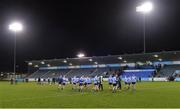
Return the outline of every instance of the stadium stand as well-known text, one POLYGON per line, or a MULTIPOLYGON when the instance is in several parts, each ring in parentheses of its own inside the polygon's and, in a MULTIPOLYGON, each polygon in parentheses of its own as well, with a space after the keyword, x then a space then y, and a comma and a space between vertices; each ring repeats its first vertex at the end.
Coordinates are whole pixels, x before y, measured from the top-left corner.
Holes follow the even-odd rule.
POLYGON ((161 74, 158 76, 162 77, 166 77, 171 76, 175 73, 176 70, 180 70, 180 65, 164 65, 164 67, 162 67, 159 74, 161 74))
POLYGON ((32 73, 31 74, 28 78, 39 78, 37 77, 46 78, 52 78, 57 77, 60 75, 64 75, 68 77, 79 76, 83 76, 81 75, 88 76, 101 76, 108 77, 109 75, 121 73, 123 77, 126 75, 131 75, 133 74, 139 77, 167 77, 173 75, 173 74, 176 70, 180 70, 180 51, 170 51, 168 52, 158 52, 154 53, 138 54, 115 55, 103 56, 95 56, 91 57, 75 58, 55 59, 47 60, 31 61, 27 61, 28 65, 28 73, 32 73), (165 67, 160 67, 163 66, 165 67))

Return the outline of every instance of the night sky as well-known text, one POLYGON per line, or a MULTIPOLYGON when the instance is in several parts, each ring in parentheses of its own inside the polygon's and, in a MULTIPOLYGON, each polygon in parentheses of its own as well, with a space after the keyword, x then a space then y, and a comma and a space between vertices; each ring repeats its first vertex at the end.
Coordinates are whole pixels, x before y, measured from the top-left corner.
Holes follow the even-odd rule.
MULTIPOLYGON (((25 61, 47 59, 75 57, 78 52, 82 51, 88 56, 97 56, 114 55, 136 53, 143 53, 143 15, 135 12, 135 7, 145 0, 0 0, 0 71, 13 71, 13 49, 14 33, 8 30, 8 26, 11 22, 16 21, 22 22, 24 26, 24 30, 17 34, 17 66, 18 71, 26 71, 25 61)), ((176 50, 180 50, 180 11, 180 0, 151 0, 154 5, 154 10, 146 16, 146 30, 147 52, 154 52, 176 50)))

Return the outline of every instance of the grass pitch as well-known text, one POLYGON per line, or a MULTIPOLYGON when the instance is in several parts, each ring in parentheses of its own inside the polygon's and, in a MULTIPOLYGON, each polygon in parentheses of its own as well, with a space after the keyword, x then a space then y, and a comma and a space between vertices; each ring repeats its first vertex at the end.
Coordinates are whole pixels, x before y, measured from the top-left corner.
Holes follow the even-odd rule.
MULTIPOLYGON (((112 107, 121 108, 165 108, 169 107, 170 108, 175 107, 179 108, 180 106, 180 82, 147 82, 137 83, 137 88, 135 92, 134 92, 130 89, 131 90, 126 90, 118 91, 117 93, 113 93, 109 91, 107 83, 104 83, 104 86, 105 90, 101 92, 94 93, 86 91, 81 93, 80 92, 76 92, 71 89, 72 87, 73 86, 69 85, 64 89, 66 90, 59 90, 57 89, 57 85, 48 85, 44 86, 38 85, 34 82, 30 83, 19 83, 16 85, 10 85, 9 82, 0 82, 0 108, 56 108, 69 108, 73 107, 76 108, 114 108, 112 107)), ((121 85, 124 86, 124 84, 121 85)))

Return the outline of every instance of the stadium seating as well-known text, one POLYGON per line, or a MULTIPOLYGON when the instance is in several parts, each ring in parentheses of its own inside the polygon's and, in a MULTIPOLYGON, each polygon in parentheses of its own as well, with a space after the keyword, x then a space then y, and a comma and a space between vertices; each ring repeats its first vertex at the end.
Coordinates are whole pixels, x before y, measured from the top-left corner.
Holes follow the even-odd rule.
POLYGON ((152 76, 154 72, 153 70, 125 70, 122 74, 123 79, 125 76, 130 76, 135 75, 136 77, 140 77, 145 78, 152 77, 152 76))
POLYGON ((29 76, 27 77, 30 78, 37 78, 42 77, 42 76, 47 74, 49 72, 45 70, 39 70, 35 72, 29 76))
POLYGON ((158 76, 162 77, 166 77, 174 75, 173 74, 176 70, 180 70, 180 65, 164 65, 166 66, 162 67, 158 76))
POLYGON ((51 78, 55 78, 60 76, 61 75, 65 75, 72 70, 49 70, 48 73, 44 74, 46 75, 41 76, 41 78, 49 78, 47 77, 51 78))

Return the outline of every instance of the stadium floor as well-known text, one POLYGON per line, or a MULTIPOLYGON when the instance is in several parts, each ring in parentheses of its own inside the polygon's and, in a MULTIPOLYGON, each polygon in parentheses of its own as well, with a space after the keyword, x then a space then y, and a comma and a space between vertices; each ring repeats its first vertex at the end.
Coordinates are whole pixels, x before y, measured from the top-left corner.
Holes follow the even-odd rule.
POLYGON ((137 83, 137 87, 136 91, 129 90, 125 90, 117 92, 118 93, 113 93, 108 90, 108 86, 107 83, 104 83, 105 90, 103 92, 99 92, 93 93, 89 91, 90 92, 87 91, 82 93, 73 91, 71 86, 69 85, 67 86, 65 90, 59 90, 57 89, 57 85, 52 85, 40 86, 33 82, 29 83, 19 83, 16 85, 10 85, 9 82, 0 82, 0 108, 32 108, 30 107, 37 108, 65 108, 63 107, 69 108, 73 107, 80 108, 103 108, 107 107, 112 108, 112 107, 123 108, 127 108, 131 107, 136 108, 165 108, 180 107, 180 82, 147 82, 137 83))

